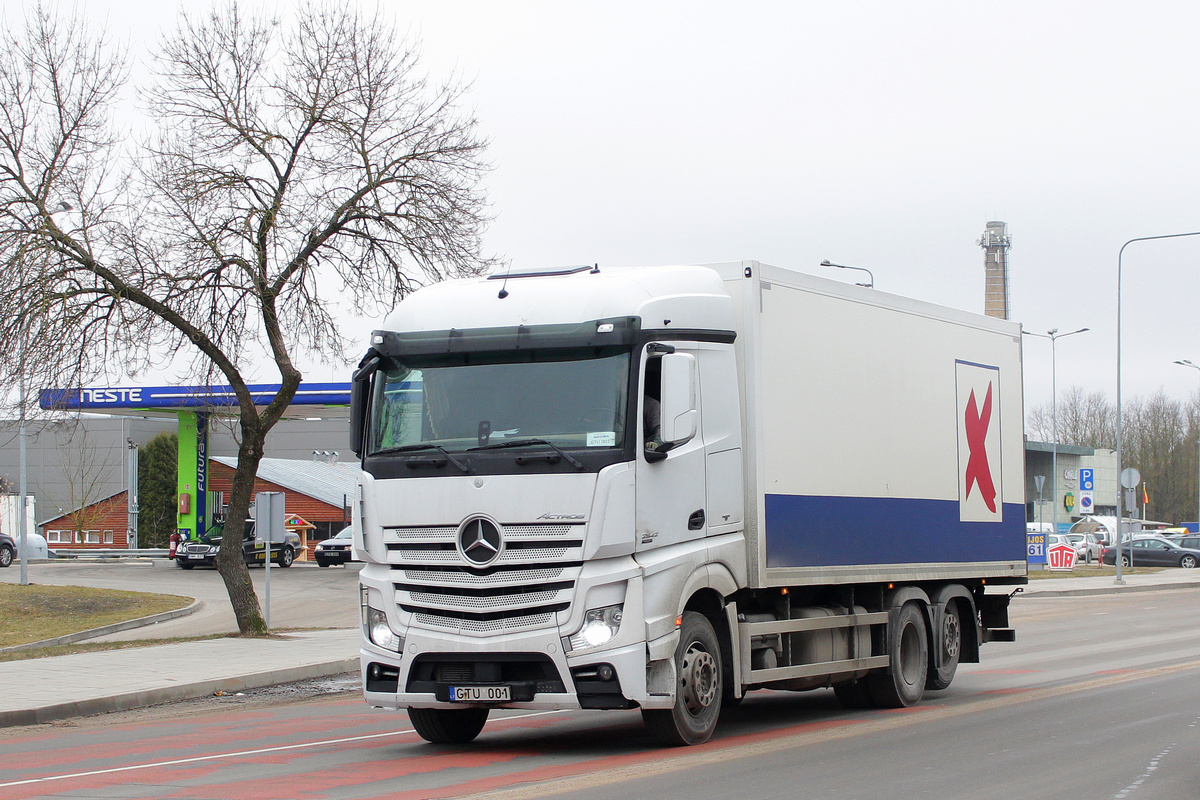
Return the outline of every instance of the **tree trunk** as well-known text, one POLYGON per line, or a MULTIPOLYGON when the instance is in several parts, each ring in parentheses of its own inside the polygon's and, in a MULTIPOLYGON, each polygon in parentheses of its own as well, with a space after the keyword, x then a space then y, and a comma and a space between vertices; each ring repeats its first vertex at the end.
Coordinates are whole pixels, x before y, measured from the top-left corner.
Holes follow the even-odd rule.
POLYGON ((222 542, 216 561, 216 566, 223 579, 241 634, 254 636, 266 634, 267 627, 243 554, 244 531, 258 467, 263 456, 266 432, 255 424, 248 424, 244 418, 241 425, 243 434, 233 481, 231 498, 226 517, 222 542))

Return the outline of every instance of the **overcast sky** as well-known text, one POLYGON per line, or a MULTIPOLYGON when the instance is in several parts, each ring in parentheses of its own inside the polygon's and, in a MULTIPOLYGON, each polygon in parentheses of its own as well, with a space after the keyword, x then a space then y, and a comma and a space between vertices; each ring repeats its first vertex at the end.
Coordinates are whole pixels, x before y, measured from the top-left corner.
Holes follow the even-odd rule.
MULTIPOLYGON (((382 6, 423 43, 426 64, 435 77, 457 70, 473 87, 468 97, 491 144, 488 192, 496 217, 486 241, 490 250, 521 266, 662 264, 751 259, 853 282, 862 275, 819 267, 822 259, 871 268, 878 289, 982 313, 984 253, 976 244, 988 220, 1006 220, 1011 234, 1011 316, 1032 331, 1092 329, 1058 342, 1058 386, 1116 393, 1117 256, 1129 238, 1200 230, 1200 155, 1197 148, 1200 80, 1200 5, 1181 2, 739 2, 543 2, 389 1, 382 6)), ((1165 392, 1186 399, 1200 386, 1200 372, 1173 365, 1176 359, 1200 360, 1200 236, 1127 248, 1122 292, 1124 397, 1165 392)), ((78 8, 141 51, 175 16, 170 1, 78 0, 78 8)), ((1024 357, 1027 409, 1050 399, 1050 342, 1027 338, 1024 357)), ((346 380, 345 370, 316 366, 308 379, 346 380)), ((291 2, 242 2, 286 11, 291 2)))

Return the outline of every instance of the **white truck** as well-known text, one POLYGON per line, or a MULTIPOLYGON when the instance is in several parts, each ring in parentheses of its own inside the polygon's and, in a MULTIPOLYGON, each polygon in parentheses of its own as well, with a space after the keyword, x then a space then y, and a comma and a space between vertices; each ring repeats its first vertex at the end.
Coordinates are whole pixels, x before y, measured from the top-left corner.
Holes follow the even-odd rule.
POLYGON ((433 742, 464 743, 478 736, 491 709, 639 709, 654 737, 668 744, 697 744, 711 737, 721 708, 755 689, 809 690, 829 686, 848 707, 905 707, 950 684, 959 663, 978 661, 982 643, 1013 639, 1007 612, 1011 585, 1026 583, 1020 328, 1015 324, 749 261, 709 265, 605 269, 579 267, 450 281, 421 289, 403 300, 377 332, 353 380, 351 441, 364 469, 353 519, 354 549, 361 562, 362 672, 365 699, 371 706, 407 710, 417 733, 433 742))

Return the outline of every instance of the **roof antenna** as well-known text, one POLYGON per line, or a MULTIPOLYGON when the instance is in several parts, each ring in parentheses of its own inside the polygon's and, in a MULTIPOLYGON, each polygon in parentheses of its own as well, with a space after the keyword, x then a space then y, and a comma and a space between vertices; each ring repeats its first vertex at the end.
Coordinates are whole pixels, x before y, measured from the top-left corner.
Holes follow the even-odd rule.
POLYGON ((505 288, 507 283, 508 273, 506 273, 500 290, 498 294, 498 299, 505 299, 509 294, 505 288))
POLYGON ((599 274, 600 272, 598 265, 598 263, 595 263, 593 269, 591 270, 589 274, 599 274))

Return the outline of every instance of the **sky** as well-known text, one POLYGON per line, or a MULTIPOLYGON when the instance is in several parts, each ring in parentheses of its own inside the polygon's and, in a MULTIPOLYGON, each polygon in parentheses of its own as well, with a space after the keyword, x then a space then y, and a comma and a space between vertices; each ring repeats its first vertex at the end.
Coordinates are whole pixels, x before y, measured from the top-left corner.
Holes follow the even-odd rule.
MULTIPOLYGON (((871 269, 878 290, 983 313, 983 250, 976 244, 990 219, 1009 223, 1011 317, 1031 332, 1090 330, 1058 341, 1056 374, 1060 395, 1071 385, 1115 396, 1118 252, 1129 238, 1200 231, 1200 50, 1196 44, 1200 5, 1182 2, 781 2, 708 2, 386 0, 381 6, 421 47, 431 76, 461 75, 495 167, 484 183, 495 218, 486 237, 486 249, 520 267, 591 263, 620 266, 750 259, 855 283, 863 274, 820 267, 822 259, 871 269)), ((1124 252, 1121 285, 1122 392, 1126 399, 1160 391, 1184 401, 1200 388, 1200 372, 1173 365, 1178 358, 1200 362, 1200 240, 1199 236, 1131 244, 1124 252)), ((74 8, 127 41, 137 55, 173 24, 176 5, 158 0, 76 0, 74 8)), ((1025 339, 1026 410, 1050 400, 1052 372, 1049 340, 1025 339)), ((345 367, 311 364, 306 380, 347 380, 345 367)), ((292 0, 243 0, 243 5, 286 12, 292 0)), ((375 320, 351 320, 347 330, 364 341, 375 320)))

